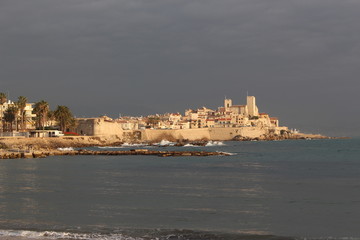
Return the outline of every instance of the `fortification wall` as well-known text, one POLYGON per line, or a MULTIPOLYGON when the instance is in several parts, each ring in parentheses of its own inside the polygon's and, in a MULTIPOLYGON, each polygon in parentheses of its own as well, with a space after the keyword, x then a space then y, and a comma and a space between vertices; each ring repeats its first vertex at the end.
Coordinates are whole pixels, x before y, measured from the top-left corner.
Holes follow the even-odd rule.
POLYGON ((111 137, 122 138, 123 134, 123 131, 120 125, 120 124, 102 119, 103 118, 91 118, 87 119, 78 119, 76 128, 72 130, 80 135, 92 136, 105 137, 111 137))
POLYGON ((72 129, 72 131, 73 131, 80 135, 93 136, 95 135, 95 131, 94 128, 96 119, 78 119, 77 121, 77 125, 75 129, 72 129))
POLYGON ((123 134, 124 131, 122 129, 120 124, 112 122, 109 122, 101 120, 102 121, 99 121, 95 122, 94 127, 94 135, 97 136, 118 136, 116 137, 122 138, 123 134))
POLYGON ((239 136, 254 138, 259 137, 267 133, 267 131, 268 130, 255 127, 243 127, 239 128, 211 128, 209 129, 210 135, 210 140, 217 140, 221 141, 232 140, 235 136, 239 136))
MULTIPOLYGON (((97 119, 88 119, 79 121, 79 124, 76 130, 77 133, 82 135, 104 137, 111 137, 116 138, 121 141, 132 142, 145 141, 158 142, 162 140, 174 141, 181 140, 197 141, 202 140, 216 140, 221 141, 232 140, 233 138, 238 136, 250 138, 257 138, 269 133, 268 128, 254 127, 224 128, 211 128, 189 129, 156 129, 134 130, 123 130, 120 124, 113 122, 107 121, 98 117, 97 119)), ((281 130, 288 129, 283 127, 274 129, 275 133, 279 134, 281 130)))
POLYGON ((155 141, 153 142, 164 140, 173 141, 180 140, 184 140, 184 139, 192 141, 203 140, 211 140, 209 131, 205 128, 201 129, 168 129, 164 130, 156 129, 150 129, 142 130, 141 133, 141 140, 144 141, 155 141))
POLYGON ((254 138, 259 137, 267 133, 267 129, 263 129, 254 127, 244 127, 240 128, 213 128, 191 129, 163 130, 156 129, 147 129, 141 131, 141 140, 144 141, 155 141, 153 142, 164 140, 174 141, 179 140, 188 140, 192 141, 203 140, 217 140, 221 141, 232 140, 235 136, 239 136, 254 138))

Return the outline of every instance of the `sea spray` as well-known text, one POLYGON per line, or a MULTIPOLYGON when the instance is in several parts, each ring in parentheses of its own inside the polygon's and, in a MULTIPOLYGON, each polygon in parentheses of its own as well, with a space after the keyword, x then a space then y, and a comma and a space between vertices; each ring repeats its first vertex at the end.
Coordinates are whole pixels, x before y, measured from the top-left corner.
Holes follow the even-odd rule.
POLYGON ((225 144, 223 142, 219 141, 209 141, 205 146, 209 147, 210 146, 224 146, 225 144))
POLYGON ((199 147, 201 146, 190 144, 192 143, 187 143, 189 144, 186 144, 182 147, 199 147))
MULTIPOLYGON (((29 240, 40 239, 53 240, 57 239, 61 240, 65 239, 72 240, 168 240, 172 239, 177 240, 187 240, 191 239, 204 240, 213 240, 234 239, 251 240, 255 239, 262 240, 294 240, 294 238, 270 235, 266 234, 259 234, 239 233, 219 232, 197 231, 182 229, 148 229, 146 230, 136 229, 130 230, 117 230, 116 232, 102 233, 95 232, 93 233, 78 233, 72 232, 40 231, 18 230, 0 230, 0 239, 29 240)), ((358 240, 358 238, 340 238, 338 239, 345 240, 354 239, 358 240)), ((337 240, 338 238, 321 238, 326 239, 337 240)))
POLYGON ((160 146, 173 146, 176 144, 173 142, 171 142, 167 140, 161 140, 161 142, 157 143, 153 144, 155 145, 160 146))
POLYGON ((74 151, 74 148, 72 147, 68 147, 66 148, 57 148, 58 150, 63 151, 74 151))

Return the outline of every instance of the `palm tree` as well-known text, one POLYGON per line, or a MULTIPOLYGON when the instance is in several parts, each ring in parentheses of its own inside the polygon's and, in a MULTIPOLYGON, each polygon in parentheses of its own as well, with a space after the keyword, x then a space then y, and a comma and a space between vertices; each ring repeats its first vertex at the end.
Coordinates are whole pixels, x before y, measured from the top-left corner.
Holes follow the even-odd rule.
POLYGON ((60 126, 60 130, 64 132, 66 131, 66 129, 74 125, 75 121, 73 116, 70 110, 67 106, 58 106, 56 110, 54 111, 54 115, 60 126))
POLYGON ((16 119, 17 118, 18 110, 17 106, 13 105, 13 106, 8 107, 4 114, 4 119, 6 123, 8 123, 7 125, 11 126, 6 128, 12 132, 13 130, 13 123, 16 119))
POLYGON ((56 120, 55 116, 54 111, 50 110, 49 111, 47 115, 48 122, 49 121, 55 121, 56 120))
POLYGON ((17 101, 16 104, 18 107, 20 115, 20 121, 21 121, 20 125, 22 130, 25 129, 25 110, 27 102, 27 98, 23 96, 19 96, 17 101))
POLYGON ((49 105, 46 101, 42 100, 36 103, 35 104, 33 112, 37 115, 36 119, 37 125, 38 128, 42 128, 44 131, 46 120, 47 122, 47 118, 49 110, 49 105))
POLYGON ((7 99, 7 98, 6 94, 1 92, 0 95, 0 104, 1 110, 0 121, 3 127, 3 119, 4 121, 3 116, 4 118, 3 114, 4 116, 3 111, 4 111, 3 107, 3 104, 6 103, 7 99))

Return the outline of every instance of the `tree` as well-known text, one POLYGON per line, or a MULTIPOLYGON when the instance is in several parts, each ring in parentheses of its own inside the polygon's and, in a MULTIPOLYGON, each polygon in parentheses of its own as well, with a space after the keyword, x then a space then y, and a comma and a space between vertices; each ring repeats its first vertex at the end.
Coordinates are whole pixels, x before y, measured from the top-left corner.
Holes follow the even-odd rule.
POLYGON ((56 110, 54 112, 55 119, 56 119, 60 127, 60 130, 64 132, 70 127, 75 125, 75 120, 70 110, 67 106, 58 106, 56 110))
POLYGON ((56 120, 55 116, 54 111, 52 111, 50 110, 47 115, 48 122, 49 121, 55 121, 56 120))
POLYGON ((154 129, 157 124, 158 126, 159 121, 160 123, 160 118, 158 117, 148 117, 147 122, 147 124, 153 127, 154 129))
POLYGON ((38 128, 42 128, 44 131, 45 124, 47 120, 49 109, 49 105, 46 101, 42 100, 36 103, 35 103, 33 112, 37 115, 36 118, 36 123, 38 128))
POLYGON ((0 95, 0 104, 1 110, 0 121, 3 126, 4 118, 3 120, 4 115, 3 113, 4 109, 3 108, 3 104, 6 103, 7 99, 7 98, 6 94, 1 92, 0 95))
POLYGON ((16 104, 19 110, 20 116, 20 122, 21 120, 20 125, 22 130, 26 128, 25 123, 25 110, 27 102, 27 98, 23 96, 19 96, 17 101, 16 104))
POLYGON ((8 107, 4 114, 4 119, 8 126, 7 129, 11 131, 12 133, 13 129, 13 123, 15 120, 17 116, 19 110, 18 109, 16 105, 8 107))

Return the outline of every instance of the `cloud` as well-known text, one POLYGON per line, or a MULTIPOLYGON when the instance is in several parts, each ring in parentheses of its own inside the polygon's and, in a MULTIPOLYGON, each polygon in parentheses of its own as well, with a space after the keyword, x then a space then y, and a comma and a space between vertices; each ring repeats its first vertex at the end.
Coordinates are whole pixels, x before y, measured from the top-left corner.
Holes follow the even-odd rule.
MULTIPOLYGON (((53 104, 68 104, 79 115, 93 116, 99 114, 125 112, 136 115, 151 113, 142 111, 181 111, 187 107, 219 106, 224 95, 234 98, 234 102, 242 102, 247 90, 259 97, 264 111, 272 111, 287 122, 306 121, 308 112, 314 113, 315 118, 321 119, 323 114, 337 112, 327 102, 337 102, 339 106, 346 105, 354 108, 359 84, 356 78, 359 74, 360 34, 358 30, 360 1, 350 0, 304 0, 300 1, 284 0, 181 0, 177 1, 159 0, 64 0, 60 1, 34 0, 30 2, 25 0, 13 1, 5 0, 0 2, 0 70, 1 88, 10 90, 15 95, 25 95, 34 100, 47 99, 53 104)), ((335 113, 329 124, 334 127, 339 126, 340 116, 335 113)), ((341 114, 354 115, 350 107, 347 113, 342 110, 341 114)), ((356 113, 353 119, 360 119, 360 113, 356 113)))

